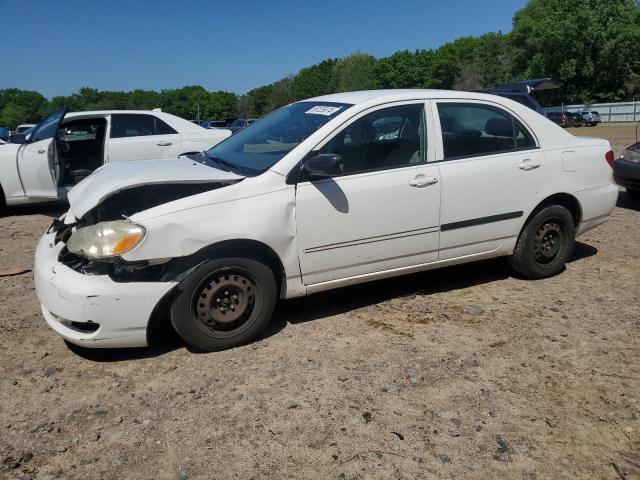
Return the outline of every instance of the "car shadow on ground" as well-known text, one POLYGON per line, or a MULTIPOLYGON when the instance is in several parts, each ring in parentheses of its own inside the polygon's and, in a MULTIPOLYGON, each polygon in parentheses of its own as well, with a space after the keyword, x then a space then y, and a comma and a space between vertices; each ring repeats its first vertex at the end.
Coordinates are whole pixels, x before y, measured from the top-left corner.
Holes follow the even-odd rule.
MULTIPOLYGON (((280 302, 276 309, 273 319, 259 340, 264 340, 279 333, 289 324, 300 324, 337 315, 397 298, 456 291, 461 289, 506 279, 510 277, 518 278, 510 268, 505 258, 498 258, 449 267, 376 281, 320 293, 306 297, 280 302)), ((204 353, 185 345, 167 321, 155 333, 150 347, 144 348, 112 349, 89 349, 73 345, 67 344, 71 351, 85 359, 96 362, 116 362, 157 357, 181 348, 186 348, 192 353, 204 353)), ((576 242, 572 258, 569 263, 582 260, 597 254, 597 248, 581 242, 576 242)))
POLYGON ((621 208, 637 211, 640 211, 640 202, 634 202, 625 191, 623 192, 619 192, 618 198, 617 200, 616 207, 621 208))
POLYGON ((51 202, 53 203, 39 204, 35 204, 0 207, 0 218, 15 216, 20 216, 41 214, 53 218, 59 218, 68 208, 68 204, 60 202, 51 202))
MULTIPOLYGON (((338 289, 284 302, 279 305, 273 320, 263 336, 263 338, 276 334, 285 327, 287 323, 298 324, 344 313, 397 298, 448 292, 506 279, 510 277, 521 279, 509 266, 505 257, 437 269, 338 289)), ((598 253, 596 248, 581 242, 576 242, 570 263, 590 257, 598 253)))

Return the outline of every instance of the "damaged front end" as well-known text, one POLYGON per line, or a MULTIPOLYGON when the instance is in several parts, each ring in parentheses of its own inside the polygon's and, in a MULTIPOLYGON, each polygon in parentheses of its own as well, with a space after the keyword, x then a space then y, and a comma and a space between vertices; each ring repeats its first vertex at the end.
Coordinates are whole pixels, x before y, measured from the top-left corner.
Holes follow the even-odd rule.
POLYGON ((55 233, 55 244, 62 242, 64 246, 59 253, 59 261, 76 272, 88 275, 106 275, 115 282, 160 282, 171 280, 176 276, 175 263, 170 258, 130 262, 119 256, 98 259, 69 251, 67 244, 74 231, 104 222, 125 219, 136 213, 183 198, 228 186, 241 180, 193 183, 167 183, 135 186, 115 193, 107 197, 77 220, 67 223, 59 219, 55 219, 47 233, 55 233))

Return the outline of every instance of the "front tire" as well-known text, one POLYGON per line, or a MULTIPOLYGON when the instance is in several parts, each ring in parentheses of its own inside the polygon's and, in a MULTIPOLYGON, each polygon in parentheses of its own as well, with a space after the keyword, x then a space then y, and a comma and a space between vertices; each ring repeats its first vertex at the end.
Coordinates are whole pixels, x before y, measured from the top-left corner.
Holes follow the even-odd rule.
POLYGON ((520 235, 513 253, 509 258, 509 263, 514 270, 525 277, 533 279, 541 279, 554 276, 564 270, 565 264, 572 254, 575 237, 575 227, 572 215, 565 207, 558 205, 552 205, 543 208, 534 215, 525 226, 520 235))
POLYGON ((254 339, 264 330, 272 316, 277 301, 278 295, 275 277, 271 269, 258 259, 238 257, 213 259, 198 267, 183 282, 179 288, 179 293, 172 305, 170 314, 173 326, 182 339, 188 344, 202 351, 217 351, 243 345, 254 339))
POLYGON ((640 190, 631 189, 627 189, 627 193, 630 198, 635 202, 640 203, 640 190))

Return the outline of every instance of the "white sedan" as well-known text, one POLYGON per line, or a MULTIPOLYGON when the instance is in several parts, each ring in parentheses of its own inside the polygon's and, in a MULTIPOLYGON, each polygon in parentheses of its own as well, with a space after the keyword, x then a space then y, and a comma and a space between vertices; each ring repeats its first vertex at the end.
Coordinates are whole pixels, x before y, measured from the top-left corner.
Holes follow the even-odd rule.
POLYGON ((128 160, 139 160, 173 158, 180 155, 195 154, 212 147, 231 134, 229 130, 208 130, 171 114, 158 111, 96 111, 67 113, 66 109, 61 109, 44 118, 28 135, 12 135, 12 143, 4 145, 0 151, 0 207, 3 203, 10 205, 65 199, 68 190, 104 164, 128 160))
POLYGON ((478 93, 426 90, 395 90, 342 93, 294 103, 275 111, 196 158, 159 162, 122 162, 102 168, 69 192, 70 210, 54 222, 38 244, 35 261, 35 285, 45 319, 50 327, 70 342, 89 347, 145 346, 156 325, 168 319, 185 342, 204 351, 237 346, 258 336, 270 320, 278 299, 287 299, 357 283, 493 257, 508 256, 511 266, 523 277, 541 279, 560 273, 571 255, 575 237, 604 222, 613 210, 619 192, 612 179, 613 154, 607 140, 575 137, 536 112, 507 98, 478 93))

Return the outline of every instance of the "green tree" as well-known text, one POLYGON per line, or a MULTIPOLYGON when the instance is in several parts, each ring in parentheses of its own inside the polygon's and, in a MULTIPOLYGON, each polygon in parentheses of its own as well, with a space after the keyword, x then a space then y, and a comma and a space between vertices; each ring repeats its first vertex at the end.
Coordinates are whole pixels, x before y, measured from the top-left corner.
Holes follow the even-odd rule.
POLYGON ((0 126, 13 129, 19 124, 24 123, 33 123, 39 120, 47 111, 49 107, 49 103, 46 98, 39 93, 34 91, 27 91, 14 88, 0 90, 0 126))
POLYGON ((357 52, 346 57, 338 61, 334 67, 333 72, 331 86, 332 91, 337 92, 372 89, 376 88, 375 71, 376 59, 372 56, 368 54, 357 52))
POLYGON ((21 108, 15 105, 7 105, 0 110, 0 125, 12 130, 16 128, 17 125, 27 122, 28 117, 28 113, 21 108))
POLYGON ((476 37, 461 37, 438 48, 434 53, 429 82, 426 86, 430 88, 434 88, 453 89, 460 75, 460 69, 463 64, 473 64, 480 41, 476 37))
POLYGON ((331 93, 331 83, 333 76, 333 70, 338 61, 337 59, 327 59, 317 64, 302 69, 292 78, 291 93, 295 100, 300 100, 331 93))
POLYGON ((569 101, 602 101, 628 98, 632 93, 627 88, 635 88, 630 81, 637 72, 640 49, 640 7, 635 0, 530 0, 526 6, 515 14, 512 41, 514 52, 514 74, 527 77, 550 76, 562 81, 564 88, 559 94, 569 101))
POLYGON ((379 59, 376 63, 375 68, 375 74, 376 84, 378 88, 413 88, 424 87, 430 83, 430 76, 434 54, 432 50, 417 50, 413 52, 406 50, 396 52, 390 56, 379 59))

